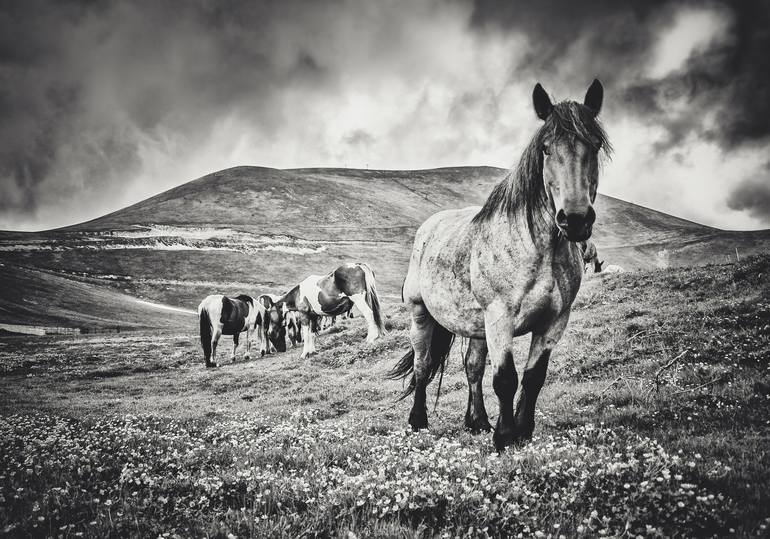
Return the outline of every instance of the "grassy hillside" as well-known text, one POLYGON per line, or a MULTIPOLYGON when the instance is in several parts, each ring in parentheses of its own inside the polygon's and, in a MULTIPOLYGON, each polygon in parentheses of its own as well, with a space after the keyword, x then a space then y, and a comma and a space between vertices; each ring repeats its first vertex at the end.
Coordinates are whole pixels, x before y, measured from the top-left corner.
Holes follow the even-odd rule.
POLYGON ((133 297, 92 282, 64 277, 51 272, 0 263, 0 279, 3 289, 0 299, 0 323, 82 328, 91 330, 103 328, 138 329, 177 329, 181 327, 194 327, 196 320, 195 313, 186 313, 140 303, 133 297))
MULTIPOLYGON (((213 173, 106 216, 70 227, 39 233, 0 233, 0 260, 9 266, 45 269, 63 278, 77 277, 118 292, 190 309, 209 293, 254 293, 283 291, 309 274, 327 271, 346 261, 365 261, 374 267, 381 292, 397 296, 407 267, 414 231, 428 216, 439 210, 481 204, 506 171, 490 167, 463 167, 410 171, 331 169, 280 170, 258 167, 237 167, 213 173)), ((747 255, 770 250, 770 230, 746 233, 721 231, 599 194, 594 238, 603 261, 630 269, 643 269, 723 262, 747 255)), ((2 287, 0 301, 10 302, 2 287)))
MULTIPOLYGON (((467 393, 458 340, 451 355, 438 408, 429 415, 430 431, 414 435, 405 431, 409 402, 393 403, 402 386, 383 377, 407 347, 407 316, 402 306, 385 301, 387 337, 367 345, 362 319, 347 320, 319 336, 319 354, 302 363, 296 351, 205 370, 194 331, 164 336, 136 334, 128 338, 0 338, 0 517, 0 528, 13 535, 80 532, 87 536, 128 535, 339 537, 464 535, 473 536, 614 536, 673 537, 767 535, 770 494, 770 256, 728 264, 590 277, 581 291, 567 333, 554 354, 538 409, 534 441, 497 456, 488 435, 472 436, 461 429, 467 393)), ((488 373, 483 388, 492 421, 498 410, 488 373)), ((522 337, 516 357, 519 368, 528 344, 522 337)))

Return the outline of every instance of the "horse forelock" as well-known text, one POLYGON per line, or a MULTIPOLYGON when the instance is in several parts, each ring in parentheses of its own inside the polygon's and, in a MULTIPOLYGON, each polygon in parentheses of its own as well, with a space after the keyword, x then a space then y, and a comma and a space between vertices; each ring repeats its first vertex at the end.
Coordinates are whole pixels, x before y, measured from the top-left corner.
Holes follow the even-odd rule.
POLYGON ((603 128, 600 123, 586 106, 572 101, 566 101, 554 105, 553 109, 544 123, 535 134, 525 149, 518 163, 509 171, 501 182, 493 189, 482 208, 473 218, 473 222, 483 222, 501 214, 514 218, 523 216, 530 234, 534 234, 535 225, 538 220, 544 221, 551 212, 543 178, 543 146, 546 141, 551 142, 555 140, 566 141, 572 148, 578 139, 608 157, 612 151, 612 147, 603 128))
POLYGON ((584 105, 573 101, 565 101, 555 105, 552 111, 536 135, 541 144, 547 140, 557 140, 566 141, 572 148, 577 140, 584 142, 596 151, 602 151, 606 157, 612 154, 612 147, 601 124, 590 109, 584 105))

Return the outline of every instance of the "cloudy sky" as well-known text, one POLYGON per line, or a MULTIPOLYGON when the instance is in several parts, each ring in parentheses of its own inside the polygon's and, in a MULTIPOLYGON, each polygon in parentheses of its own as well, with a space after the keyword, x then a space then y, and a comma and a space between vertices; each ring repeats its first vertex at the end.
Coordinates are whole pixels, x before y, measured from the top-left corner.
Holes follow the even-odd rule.
POLYGON ((601 192, 729 230, 769 228, 770 220, 770 2, 763 0, 706 1, 562 0, 531 1, 467 0, 280 0, 272 1, 142 0, 102 2, 81 0, 8 0, 0 8, 0 229, 33 230, 65 225, 101 215, 207 173, 231 166, 247 164, 277 167, 332 166, 383 168, 423 168, 454 165, 513 165, 538 124, 530 103, 533 84, 539 80, 555 99, 580 99, 595 76, 605 84, 604 124, 617 151, 601 177, 601 192))

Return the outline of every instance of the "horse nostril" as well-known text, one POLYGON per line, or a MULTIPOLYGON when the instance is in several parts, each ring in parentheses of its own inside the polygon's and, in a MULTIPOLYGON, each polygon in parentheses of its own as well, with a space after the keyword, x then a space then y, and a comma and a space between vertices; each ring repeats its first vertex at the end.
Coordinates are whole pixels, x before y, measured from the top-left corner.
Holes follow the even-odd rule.
POLYGON ((557 213, 556 218, 556 222, 559 226, 563 227, 567 227, 568 221, 567 216, 564 210, 560 209, 557 213))
POLYGON ((595 222, 596 218, 596 214, 593 208, 591 207, 590 206, 587 212, 585 221, 587 226, 591 225, 595 222))

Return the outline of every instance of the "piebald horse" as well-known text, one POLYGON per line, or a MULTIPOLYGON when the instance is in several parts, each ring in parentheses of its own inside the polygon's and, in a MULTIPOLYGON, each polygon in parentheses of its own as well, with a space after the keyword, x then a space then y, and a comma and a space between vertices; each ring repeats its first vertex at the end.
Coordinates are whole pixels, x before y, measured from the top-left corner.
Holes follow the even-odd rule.
POLYGON ((493 368, 493 387, 499 401, 499 413, 493 439, 498 450, 532 437, 536 401, 544 382, 550 355, 565 329, 583 274, 582 254, 576 243, 591 237, 601 149, 610 153, 608 139, 596 118, 603 102, 603 86, 594 79, 582 104, 568 100, 554 105, 540 83, 533 90, 535 114, 544 122, 524 151, 518 165, 493 189, 484 206, 438 212, 425 221, 417 231, 403 290, 404 300, 411 309, 411 349, 390 372, 390 378, 405 378, 411 374, 411 383, 402 398, 414 391, 414 401, 408 422, 415 431, 427 427, 426 387, 438 371, 442 372, 455 335, 470 338, 464 361, 469 387, 465 426, 475 432, 491 429, 482 396, 482 380, 488 354, 493 368), (513 356, 514 337, 532 333, 529 355, 524 366, 514 414, 514 397, 520 382, 513 356))
POLYGON ((354 305, 362 314, 368 324, 367 342, 373 342, 385 332, 381 316, 379 299, 377 294, 374 273, 368 265, 361 263, 350 263, 339 267, 325 275, 311 275, 294 287, 276 302, 284 304, 287 310, 299 312, 303 346, 302 359, 315 352, 315 334, 319 327, 318 318, 335 316, 349 312, 354 305))
POLYGON ((258 297, 257 301, 264 311, 264 315, 258 318, 259 331, 261 340, 260 351, 261 355, 263 356, 274 351, 282 352, 286 351, 286 330, 284 322, 285 309, 283 305, 276 303, 280 296, 269 294, 263 294, 258 297))
POLYGON ((247 295, 240 295, 234 298, 229 298, 219 294, 207 296, 200 304, 198 308, 201 344, 203 349, 206 367, 217 367, 216 357, 217 345, 221 335, 232 335, 234 344, 231 359, 236 361, 236 351, 239 344, 240 332, 247 331, 247 343, 245 359, 249 359, 252 336, 255 330, 258 317, 264 316, 263 310, 253 298, 247 295))
POLYGON ((601 273, 604 261, 598 261, 598 253, 595 244, 589 240, 579 242, 580 249, 581 249, 584 266, 584 271, 588 272, 589 266, 593 266, 594 273, 601 273))
POLYGON ((302 338, 301 332, 302 326, 300 320, 299 313, 296 311, 287 311, 284 318, 284 324, 287 336, 293 347, 295 347, 297 343, 302 343, 302 338))

